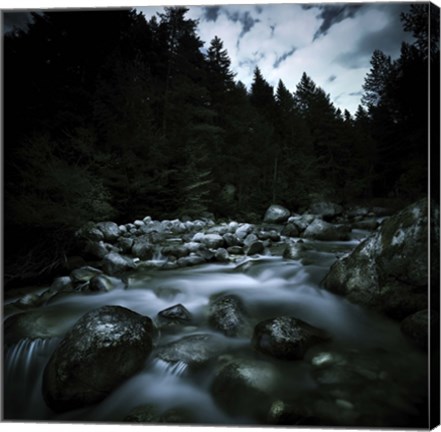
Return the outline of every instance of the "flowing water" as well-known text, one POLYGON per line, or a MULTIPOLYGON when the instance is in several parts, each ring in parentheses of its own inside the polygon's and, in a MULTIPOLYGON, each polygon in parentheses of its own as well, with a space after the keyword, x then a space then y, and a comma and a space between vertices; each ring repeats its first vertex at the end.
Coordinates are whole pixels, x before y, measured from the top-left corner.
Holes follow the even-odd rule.
MULTIPOLYGON (((242 299, 253 325, 264 319, 282 315, 291 315, 324 329, 333 337, 331 341, 312 348, 303 361, 283 361, 262 356, 277 368, 282 378, 274 384, 274 399, 290 398, 315 407, 315 411, 338 424, 386 425, 420 420, 427 390, 427 357, 410 344, 402 335, 397 323, 349 302, 321 288, 320 283, 337 256, 351 250, 365 233, 355 231, 350 242, 306 242, 307 249, 301 260, 286 260, 279 257, 263 256, 248 258, 236 264, 209 264, 173 270, 147 268, 130 275, 127 289, 120 288, 103 294, 78 294, 56 298, 40 309, 40 324, 48 326, 48 333, 58 336, 46 339, 23 339, 4 350, 4 419, 67 421, 121 422, 131 409, 143 404, 153 403, 164 410, 178 406, 185 407, 200 424, 253 424, 255 420, 245 417, 231 417, 217 406, 210 393, 214 372, 209 369, 197 374, 190 373, 185 363, 170 364, 156 358, 154 349, 142 371, 125 382, 99 404, 63 414, 56 414, 46 407, 41 394, 42 371, 63 334, 86 312, 104 305, 119 305, 155 319, 159 311, 180 303, 192 313, 192 324, 174 333, 163 333, 157 345, 193 334, 214 333, 207 325, 207 313, 210 296, 220 293, 234 293, 242 299)), ((232 353, 250 357, 256 355, 248 338, 225 338, 225 354, 232 353)))

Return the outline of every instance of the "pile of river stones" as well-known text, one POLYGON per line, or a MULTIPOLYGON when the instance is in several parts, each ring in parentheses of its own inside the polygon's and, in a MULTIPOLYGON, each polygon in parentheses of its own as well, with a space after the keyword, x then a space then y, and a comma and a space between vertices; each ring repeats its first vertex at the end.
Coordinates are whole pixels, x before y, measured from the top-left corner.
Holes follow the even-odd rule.
MULTIPOLYGON (((327 241, 349 240, 352 229, 366 229, 372 231, 351 253, 337 259, 323 282, 323 287, 352 301, 377 310, 401 321, 401 330, 423 349, 427 348, 428 326, 436 324, 437 314, 428 312, 428 286, 430 280, 427 262, 428 202, 424 199, 389 217, 383 209, 356 208, 345 210, 337 204, 322 202, 311 207, 309 213, 293 214, 281 206, 273 205, 267 210, 262 225, 233 222, 216 223, 211 219, 156 221, 149 217, 124 225, 107 222, 89 224, 76 234, 83 245, 85 264, 71 271, 69 275, 56 279, 48 290, 37 296, 26 296, 16 302, 15 307, 32 311, 11 316, 5 323, 5 342, 13 343, 23 337, 41 337, 32 314, 38 306, 50 303, 56 296, 105 292, 117 288, 125 288, 129 282, 126 275, 143 267, 157 267, 164 270, 215 262, 240 262, 255 255, 278 255, 288 259, 300 259, 308 240, 327 241)), ((318 419, 314 413, 299 412, 299 407, 281 400, 273 400, 269 392, 271 380, 280 373, 273 365, 259 358, 238 358, 223 354, 231 339, 248 337, 255 351, 284 361, 298 361, 308 356, 314 346, 330 339, 325 329, 319 329, 292 316, 280 316, 252 325, 240 296, 220 294, 212 298, 209 306, 208 324, 216 333, 189 335, 168 344, 161 344, 159 334, 193 323, 191 313, 181 304, 170 306, 151 319, 119 306, 106 306, 87 313, 65 335, 46 366, 43 381, 43 395, 49 407, 56 413, 99 402, 126 379, 141 370, 149 355, 174 366, 184 363, 189 370, 196 370, 209 364, 217 369, 211 388, 211 393, 216 403, 230 415, 245 415, 265 424, 359 424, 359 419, 336 420, 331 406, 328 414, 318 419)), ((140 422, 192 423, 187 413, 178 411, 158 412, 154 405, 138 407, 126 417, 125 421, 140 422)), ((433 206, 431 218, 433 239, 439 244, 439 215, 433 206)), ((311 356, 310 361, 320 365, 328 360, 311 356)))

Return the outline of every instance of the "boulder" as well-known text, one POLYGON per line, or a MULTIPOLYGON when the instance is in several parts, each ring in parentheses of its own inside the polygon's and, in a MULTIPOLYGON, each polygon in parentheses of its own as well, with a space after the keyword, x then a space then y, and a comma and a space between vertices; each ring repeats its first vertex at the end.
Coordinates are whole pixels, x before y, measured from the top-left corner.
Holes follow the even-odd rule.
POLYGON ((197 419, 194 415, 188 408, 179 406, 168 409, 163 412, 159 407, 153 404, 147 404, 136 407, 130 411, 124 419, 123 422, 140 423, 148 423, 183 424, 196 423, 197 419))
POLYGON ((98 275, 102 274, 102 271, 93 267, 89 266, 85 266, 72 271, 70 275, 71 280, 75 283, 79 283, 86 282, 90 281, 92 278, 98 275))
POLYGON ((248 417, 260 423, 265 422, 267 414, 270 408, 273 396, 272 392, 277 382, 282 378, 277 368, 271 364, 264 361, 246 358, 232 358, 229 356, 222 356, 219 361, 220 364, 216 373, 210 389, 215 403, 228 414, 234 417, 248 417))
MULTIPOLYGON (((396 319, 403 319, 407 316, 420 310, 427 308, 428 260, 428 203, 425 199, 409 206, 388 219, 372 234, 362 242, 348 255, 336 261, 325 278, 323 284, 325 288, 335 293, 346 296, 351 302, 362 304, 385 313, 396 319)), ((435 250, 439 247, 439 235, 432 246, 435 250)), ((433 220, 434 226, 438 223, 433 220)))
POLYGON ((164 325, 187 324, 191 322, 192 318, 191 313, 181 304, 177 304, 161 311, 158 314, 158 321, 164 325))
POLYGON ((6 319, 3 324, 4 337, 3 341, 6 346, 14 344, 23 339, 47 339, 62 336, 66 330, 63 325, 60 325, 61 317, 54 313, 55 318, 41 309, 36 309, 31 311, 18 313, 11 316, 6 319))
POLYGON ((121 280, 104 275, 103 274, 92 277, 94 278, 90 279, 88 289, 92 292, 106 292, 110 291, 118 286, 122 286, 123 282, 121 280))
POLYGON ((425 309, 417 312, 407 317, 401 322, 400 329, 407 337, 420 347, 425 350, 428 348, 429 336, 429 327, 436 335, 436 328, 439 327, 439 314, 434 310, 430 310, 425 309))
POLYGON ((288 223, 296 226, 300 233, 304 231, 316 218, 314 215, 308 214, 304 214, 302 215, 296 215, 292 216, 288 219, 288 223))
POLYGON ((231 233, 227 233, 223 235, 223 237, 225 244, 227 247, 236 246, 241 246, 243 243, 235 234, 231 233))
POLYGON ((256 240, 258 241, 253 241, 246 249, 246 254, 248 255, 261 254, 264 252, 265 246, 264 248, 264 244, 262 241, 256 240))
POLYGON ((205 263, 205 259, 202 257, 198 255, 191 255, 177 259, 177 265, 181 267, 192 266, 193 266, 205 263))
POLYGON ((205 234, 200 240, 202 244, 208 248, 217 249, 224 246, 224 240, 222 236, 218 234, 205 234))
POLYGON ((216 261, 221 262, 229 262, 229 254, 227 250, 223 248, 220 248, 216 251, 215 256, 216 261))
POLYGON ((208 334, 196 334, 187 336, 159 347, 156 351, 156 357, 168 363, 173 364, 183 363, 191 368, 196 369, 204 365, 212 359, 220 355, 225 350, 226 344, 225 339, 218 335, 208 334))
POLYGON ((262 321, 255 326, 252 343, 257 350, 275 357, 288 360, 297 360, 302 359, 307 349, 316 344, 330 339, 326 332, 307 323, 299 319, 289 316, 282 316, 262 321))
POLYGON ((113 275, 125 272, 134 269, 136 266, 133 260, 129 258, 119 254, 115 252, 110 252, 103 258, 102 262, 102 266, 105 273, 109 275, 113 275))
POLYGON ((288 219, 290 215, 290 211, 284 207, 283 206, 272 204, 266 211, 264 217, 264 222, 267 223, 273 223, 277 224, 286 222, 288 219))
POLYGON ((297 226, 293 223, 287 223, 283 228, 281 232, 282 237, 283 236, 292 237, 297 237, 300 235, 300 231, 297 226))
POLYGON ((103 234, 105 242, 106 241, 112 242, 116 240, 117 240, 121 233, 117 224, 113 222, 101 222, 96 225, 96 226, 103 234))
POLYGON ((134 241, 132 238, 128 237, 120 237, 117 243, 117 247, 119 248, 122 253, 129 253, 131 252, 134 241))
POLYGON ((243 241, 244 238, 254 230, 254 226, 250 224, 247 223, 239 225, 235 232, 236 237, 241 241, 243 241))
POLYGON ((242 301, 237 295, 221 295, 221 296, 210 299, 208 322, 211 327, 230 337, 245 336, 250 334, 250 329, 244 306, 242 301))
POLYGON ((338 225, 329 223, 324 221, 320 219, 315 219, 305 230, 303 233, 303 237, 309 239, 327 241, 346 241, 350 239, 350 233, 351 229, 344 225, 338 225))
POLYGON ((42 386, 44 399, 49 407, 57 412, 67 411, 101 401, 114 389, 125 380, 139 371, 143 366, 145 361, 152 349, 152 337, 154 329, 151 319, 119 306, 105 306, 87 313, 80 319, 62 340, 49 360, 44 371, 42 386))
POLYGON ((104 241, 88 241, 85 245, 84 249, 85 253, 95 258, 102 259, 105 255, 109 253, 109 251, 108 244, 104 243, 104 241))
POLYGON ((154 249, 152 245, 149 240, 149 236, 142 236, 135 239, 131 251, 132 255, 141 259, 142 260, 149 260, 153 258, 154 249))
POLYGON ((310 211, 311 213, 319 216, 325 220, 331 220, 338 216, 342 214, 344 208, 340 205, 332 202, 326 201, 319 201, 314 203, 310 207, 310 211))

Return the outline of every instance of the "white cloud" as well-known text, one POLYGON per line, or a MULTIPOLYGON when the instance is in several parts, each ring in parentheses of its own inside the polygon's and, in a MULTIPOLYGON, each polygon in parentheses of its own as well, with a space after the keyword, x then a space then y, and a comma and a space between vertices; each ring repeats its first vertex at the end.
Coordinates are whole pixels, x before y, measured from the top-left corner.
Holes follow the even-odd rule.
MULTIPOLYGON (((339 16, 327 29, 326 33, 314 38, 324 21, 322 9, 312 4, 310 8, 305 9, 299 4, 255 4, 241 5, 231 4, 219 7, 216 21, 206 19, 203 6, 191 6, 186 17, 199 20, 198 33, 206 48, 214 36, 219 36, 222 40, 231 60, 231 68, 236 74, 236 78, 249 87, 252 81, 254 67, 258 66, 266 80, 275 87, 281 78, 289 90, 294 91, 304 71, 330 95, 336 106, 354 113, 360 101, 360 94, 365 77, 370 68, 370 57, 377 44, 384 39, 385 53, 394 56, 398 55, 400 43, 388 37, 382 38, 382 34, 395 36, 400 33, 397 7, 380 4, 361 5, 355 13, 339 16), (398 30, 387 28, 392 25, 396 26, 398 30), (334 80, 329 80, 329 76, 335 76, 334 80)), ((151 14, 163 9, 159 7, 139 8, 151 14)), ((332 18, 332 11, 327 10, 327 16, 332 18)))

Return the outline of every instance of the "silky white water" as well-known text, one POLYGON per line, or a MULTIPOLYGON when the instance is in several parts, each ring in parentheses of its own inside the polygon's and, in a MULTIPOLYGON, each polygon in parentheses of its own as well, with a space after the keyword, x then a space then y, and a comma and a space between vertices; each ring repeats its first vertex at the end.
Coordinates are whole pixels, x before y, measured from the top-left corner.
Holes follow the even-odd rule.
MULTIPOLYGON (((39 308, 48 327, 56 327, 60 338, 86 312, 105 305, 119 305, 155 319, 159 312, 178 303, 184 305, 192 315, 192 322, 177 332, 162 335, 156 342, 157 346, 192 334, 215 333, 207 325, 208 304, 211 296, 218 293, 235 294, 242 299, 253 326, 262 320, 282 315, 290 315, 326 330, 333 339, 320 347, 316 347, 305 361, 283 361, 264 356, 265 360, 275 365, 284 378, 274 386, 274 398, 304 394, 313 400, 329 393, 340 410, 350 410, 353 401, 346 399, 360 400, 373 410, 381 411, 386 404, 393 417, 418 412, 416 407, 424 396, 426 379, 426 356, 410 344, 401 333, 397 323, 349 302, 321 288, 320 283, 337 256, 352 249, 360 241, 356 238, 349 242, 307 242, 308 249, 301 260, 286 260, 279 257, 262 256, 257 258, 247 258, 239 264, 210 264, 174 270, 144 269, 130 275, 127 288, 99 294, 77 294, 56 298, 43 308, 39 308), (360 376, 366 375, 358 385, 341 379, 342 396, 334 395, 336 389, 325 385, 336 376, 314 376, 314 365, 339 352, 353 354, 356 362, 360 362, 360 376), (371 377, 386 376, 383 381, 371 377), (390 387, 388 379, 396 386, 390 387)), ((44 367, 61 338, 25 340, 4 349, 4 391, 5 397, 4 418, 12 419, 66 421, 121 422, 131 409, 146 403, 154 403, 164 410, 177 406, 185 407, 201 424, 253 424, 253 419, 227 416, 216 404, 209 392, 214 372, 208 369, 196 375, 189 373, 186 363, 169 364, 155 357, 155 349, 149 356, 142 371, 125 382, 99 404, 63 414, 56 414, 46 407, 41 394, 41 384, 44 367)), ((239 353, 250 356, 255 355, 249 338, 224 338, 226 343, 225 353, 239 353)))

